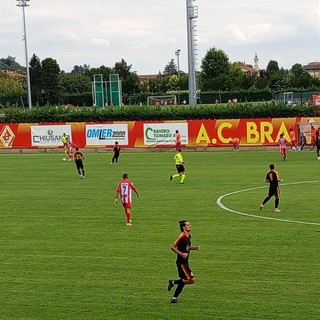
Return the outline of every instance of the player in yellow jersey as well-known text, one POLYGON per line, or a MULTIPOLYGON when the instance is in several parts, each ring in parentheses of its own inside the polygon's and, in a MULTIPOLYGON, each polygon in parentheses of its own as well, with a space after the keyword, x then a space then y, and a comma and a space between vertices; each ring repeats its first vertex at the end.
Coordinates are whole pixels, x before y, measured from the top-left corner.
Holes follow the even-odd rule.
POLYGON ((170 176, 170 181, 171 181, 175 178, 179 177, 180 175, 180 184, 183 184, 185 179, 185 169, 184 164, 186 163, 183 159, 183 157, 181 153, 181 149, 178 149, 176 155, 175 155, 173 160, 176 166, 177 172, 179 173, 170 176))

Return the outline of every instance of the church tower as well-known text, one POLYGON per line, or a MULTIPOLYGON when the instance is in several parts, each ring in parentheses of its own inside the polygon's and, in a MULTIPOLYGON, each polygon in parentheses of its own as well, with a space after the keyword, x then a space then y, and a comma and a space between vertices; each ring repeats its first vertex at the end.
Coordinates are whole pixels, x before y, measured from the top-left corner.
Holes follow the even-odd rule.
POLYGON ((254 62, 254 69, 259 70, 259 60, 257 54, 258 53, 255 53, 254 62))

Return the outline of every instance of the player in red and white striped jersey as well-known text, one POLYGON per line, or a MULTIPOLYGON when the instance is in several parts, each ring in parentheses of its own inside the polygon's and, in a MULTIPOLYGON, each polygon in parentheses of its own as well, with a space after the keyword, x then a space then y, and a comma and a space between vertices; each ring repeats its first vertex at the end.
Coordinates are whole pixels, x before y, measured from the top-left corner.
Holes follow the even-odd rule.
POLYGON ((131 215, 132 201, 132 190, 134 191, 138 198, 140 198, 140 195, 137 189, 134 185, 128 178, 128 174, 124 173, 122 177, 123 179, 118 183, 116 191, 115 199, 114 203, 117 204, 119 196, 123 206, 126 217, 127 225, 132 225, 131 215))

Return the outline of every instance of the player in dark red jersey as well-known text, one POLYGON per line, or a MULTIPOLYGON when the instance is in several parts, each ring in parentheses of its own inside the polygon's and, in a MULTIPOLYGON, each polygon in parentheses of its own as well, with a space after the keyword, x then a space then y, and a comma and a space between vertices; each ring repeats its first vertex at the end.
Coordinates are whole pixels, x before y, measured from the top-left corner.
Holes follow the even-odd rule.
POLYGON ((278 213, 282 211, 278 209, 280 194, 280 190, 279 185, 278 183, 283 181, 282 178, 281 180, 277 171, 275 171, 275 167, 274 164, 270 164, 269 167, 270 171, 267 173, 266 178, 266 183, 269 183, 269 190, 268 195, 259 206, 260 210, 262 210, 264 206, 271 198, 273 195, 275 198, 275 205, 274 212, 278 213))
POLYGON ((113 149, 113 156, 110 164, 115 164, 113 163, 117 164, 118 163, 118 159, 120 155, 121 148, 119 147, 118 142, 115 142, 115 145, 113 149))
POLYGON ((186 284, 195 284, 195 278, 189 266, 189 255, 191 250, 200 250, 200 246, 191 246, 191 234, 190 236, 191 228, 191 224, 187 220, 183 220, 179 221, 181 233, 175 241, 171 246, 171 250, 178 255, 177 256, 176 263, 180 279, 176 280, 169 280, 168 287, 169 292, 176 284, 177 287, 172 298, 170 299, 171 303, 178 303, 178 297, 186 284))
POLYGON ((78 147, 77 146, 76 151, 73 156, 74 162, 75 162, 78 173, 79 174, 81 179, 85 179, 85 171, 83 161, 85 158, 85 157, 82 152, 80 152, 78 147))

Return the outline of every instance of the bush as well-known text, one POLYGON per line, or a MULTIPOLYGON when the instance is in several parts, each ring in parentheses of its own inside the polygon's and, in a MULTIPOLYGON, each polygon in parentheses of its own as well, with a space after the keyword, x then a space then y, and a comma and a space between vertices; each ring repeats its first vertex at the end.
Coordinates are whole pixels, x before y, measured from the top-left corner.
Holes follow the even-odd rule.
POLYGON ((197 107, 185 106, 166 106, 162 107, 148 106, 134 106, 112 107, 101 108, 75 107, 36 107, 31 109, 26 109, 14 107, 0 109, 1 117, 0 122, 5 123, 26 123, 61 122, 95 122, 118 121, 131 121, 144 120, 148 121, 165 120, 181 120, 204 119, 226 119, 257 118, 277 118, 300 117, 316 117, 320 115, 319 107, 302 105, 292 106, 287 106, 283 104, 264 103, 240 103, 235 105, 227 104, 197 105, 197 107))

